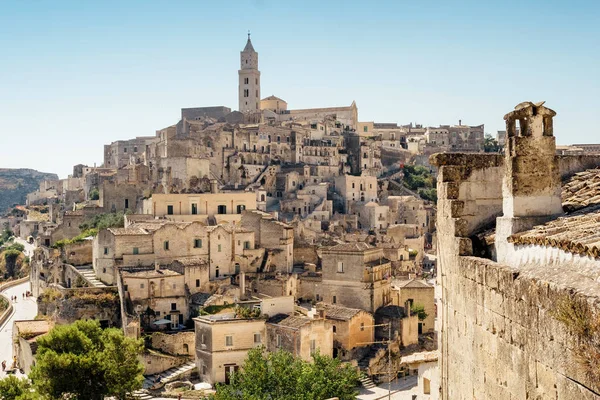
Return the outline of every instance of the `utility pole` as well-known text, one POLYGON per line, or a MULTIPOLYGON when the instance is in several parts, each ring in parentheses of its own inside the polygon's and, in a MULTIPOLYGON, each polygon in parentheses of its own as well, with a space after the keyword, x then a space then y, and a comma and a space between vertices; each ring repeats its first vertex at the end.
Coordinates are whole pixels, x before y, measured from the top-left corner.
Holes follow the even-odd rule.
POLYGON ((388 386, 388 400, 391 400, 391 358, 391 352, 392 334, 392 325, 391 321, 388 323, 378 324, 369 326, 365 326, 365 328, 372 328, 382 326, 388 326, 388 340, 368 342, 356 343, 360 345, 375 344, 387 344, 388 348, 388 360, 387 364, 388 386))

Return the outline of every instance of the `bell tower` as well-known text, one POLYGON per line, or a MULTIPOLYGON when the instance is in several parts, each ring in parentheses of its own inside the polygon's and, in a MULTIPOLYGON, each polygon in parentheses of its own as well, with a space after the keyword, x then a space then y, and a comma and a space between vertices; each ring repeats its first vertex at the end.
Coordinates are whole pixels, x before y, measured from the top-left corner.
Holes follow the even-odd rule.
POLYGON ((248 39, 245 47, 240 54, 241 64, 239 72, 238 70, 239 80, 239 85, 238 89, 239 93, 239 111, 244 113, 249 112, 256 112, 260 110, 260 72, 258 69, 258 54, 254 49, 250 37, 250 32, 248 32, 248 39))

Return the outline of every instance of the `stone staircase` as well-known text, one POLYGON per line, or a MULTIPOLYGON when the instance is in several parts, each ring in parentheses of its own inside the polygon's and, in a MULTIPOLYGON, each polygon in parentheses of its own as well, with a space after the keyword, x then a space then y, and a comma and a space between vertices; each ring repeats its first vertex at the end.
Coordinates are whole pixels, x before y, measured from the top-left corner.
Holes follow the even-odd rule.
POLYGON ((174 367, 159 374, 158 375, 158 381, 156 381, 157 375, 146 376, 143 384, 143 388, 147 389, 151 388, 154 384, 159 382, 162 385, 175 380, 182 375, 191 371, 196 367, 195 361, 191 361, 178 367, 174 367))
POLYGON ((361 374, 359 378, 359 382, 360 381, 362 386, 367 389, 372 389, 376 387, 376 386, 372 380, 371 378, 364 374, 361 374))
POLYGON ((93 287, 106 287, 106 285, 97 278, 92 266, 88 265, 89 266, 76 266, 75 268, 82 277, 93 287))
POLYGON ((133 391, 132 396, 133 398, 139 400, 151 400, 155 398, 153 397, 143 390, 133 391))

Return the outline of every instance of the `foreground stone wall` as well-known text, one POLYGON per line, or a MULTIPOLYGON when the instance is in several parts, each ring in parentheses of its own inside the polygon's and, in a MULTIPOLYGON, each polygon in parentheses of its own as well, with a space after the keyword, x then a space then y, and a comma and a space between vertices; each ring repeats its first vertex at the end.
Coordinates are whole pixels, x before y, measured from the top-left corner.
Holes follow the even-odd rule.
POLYGON ((488 398, 507 399, 544 399, 548 398, 569 399, 600 399, 600 385, 587 379, 573 350, 577 342, 564 325, 552 316, 561 297, 571 292, 550 283, 522 276, 517 269, 501 265, 489 260, 473 257, 460 257, 457 263, 445 265, 446 303, 445 343, 443 357, 445 357, 443 375, 446 381, 443 393, 444 399, 484 399, 488 398))
MULTIPOLYGON (((473 257, 473 235, 478 231, 493 225, 494 219, 502 213, 501 185, 504 166, 499 155, 484 155, 444 154, 432 156, 431 162, 439 168, 438 187, 438 311, 440 351, 441 394, 443 399, 600 399, 599 382, 594 382, 584 374, 580 361, 575 352, 578 341, 563 324, 554 318, 558 300, 562 298, 580 298, 577 288, 558 285, 531 270, 519 269, 519 265, 505 266, 486 259, 473 257)), ((600 312, 600 300, 587 297, 583 300, 596 312, 600 312)), ((571 173, 578 172, 574 161, 569 168, 571 173)), ((588 169, 587 163, 579 163, 579 167, 588 169)))

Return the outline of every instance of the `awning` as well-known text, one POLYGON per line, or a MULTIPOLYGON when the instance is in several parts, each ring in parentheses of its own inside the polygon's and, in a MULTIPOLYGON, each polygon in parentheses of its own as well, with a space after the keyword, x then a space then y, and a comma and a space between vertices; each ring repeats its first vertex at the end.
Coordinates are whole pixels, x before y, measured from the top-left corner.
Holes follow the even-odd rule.
POLYGON ((153 324, 156 325, 162 325, 171 324, 172 322, 171 320, 165 319, 159 319, 161 320, 154 321, 153 324))

